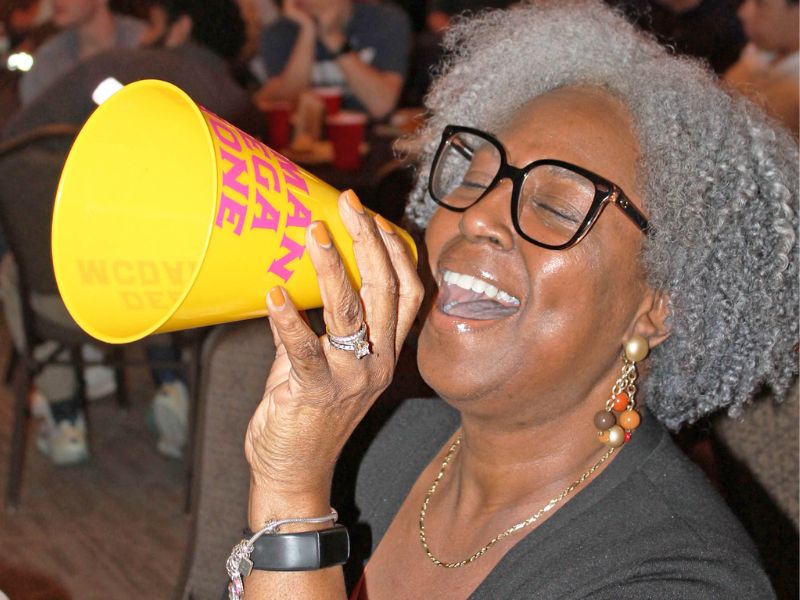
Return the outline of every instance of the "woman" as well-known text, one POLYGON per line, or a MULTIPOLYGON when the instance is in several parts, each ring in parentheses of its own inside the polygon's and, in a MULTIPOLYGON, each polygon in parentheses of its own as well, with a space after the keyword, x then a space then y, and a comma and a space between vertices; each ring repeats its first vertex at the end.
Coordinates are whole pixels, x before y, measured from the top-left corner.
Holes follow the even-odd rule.
MULTIPOLYGON (((418 362, 422 375, 442 399, 407 402, 378 436, 361 463, 355 494, 360 520, 372 530, 372 553, 354 598, 659 598, 772 597, 772 590, 739 526, 697 470, 676 450, 662 424, 674 430, 724 406, 735 415, 754 388, 768 381, 780 394, 792 379, 797 337, 797 152, 788 134, 776 129, 744 99, 728 96, 696 63, 673 58, 597 2, 550 2, 463 21, 448 37, 451 59, 428 98, 429 119, 422 133, 422 175, 412 196, 410 215, 425 228, 429 264, 439 290, 419 338, 418 362)), ((298 518, 266 533, 236 549, 229 564, 235 589, 250 556, 257 568, 244 577, 246 598, 344 598, 342 534, 331 526, 330 487, 334 464, 347 438, 391 378, 396 356, 421 302, 421 286, 402 244, 346 193, 339 211, 354 240, 363 286, 358 295, 350 288, 324 226, 315 223, 308 232, 308 249, 320 276, 328 336, 314 336, 280 288, 269 291, 268 304, 279 353, 245 440, 251 470, 250 529, 261 530, 270 519, 298 518), (321 558, 303 546, 301 556, 289 556, 288 543, 312 540, 324 550, 321 558), (273 571, 278 563, 311 570, 302 573, 273 571)))

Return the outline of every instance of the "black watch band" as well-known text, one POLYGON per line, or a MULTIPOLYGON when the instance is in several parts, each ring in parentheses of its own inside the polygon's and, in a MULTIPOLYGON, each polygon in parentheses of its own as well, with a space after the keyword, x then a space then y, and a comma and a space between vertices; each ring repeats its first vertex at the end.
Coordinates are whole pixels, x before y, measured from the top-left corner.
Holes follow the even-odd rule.
MULTIPOLYGON (((345 563, 349 559, 350 548, 348 530, 344 525, 338 524, 328 529, 294 533, 264 534, 256 540, 249 558, 253 569, 271 571, 304 571, 320 569, 345 563)), ((244 531, 246 539, 252 537, 253 532, 248 529, 244 531)))
POLYGON ((336 59, 344 55, 356 51, 350 44, 349 40, 345 39, 344 43, 342 45, 338 50, 331 52, 332 58, 336 59))

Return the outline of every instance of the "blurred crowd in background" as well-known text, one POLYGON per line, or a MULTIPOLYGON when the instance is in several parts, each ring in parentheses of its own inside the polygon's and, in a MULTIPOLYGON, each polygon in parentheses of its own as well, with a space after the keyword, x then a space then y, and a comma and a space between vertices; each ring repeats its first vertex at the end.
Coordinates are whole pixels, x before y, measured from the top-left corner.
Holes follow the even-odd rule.
MULTIPOLYGON (((451 20, 464 13, 513 6, 510 0, 397 0, 390 2, 339 0, 210 0, 200 3, 175 0, 4 0, 0 5, 0 53, 3 70, 0 124, 11 116, 20 105, 29 105, 62 76, 81 63, 114 48, 176 48, 188 40, 214 54, 216 66, 230 74, 233 82, 258 103, 296 93, 297 87, 283 70, 299 67, 289 61, 294 42, 300 42, 307 23, 313 23, 316 35, 313 80, 345 81, 358 99, 353 105, 365 108, 377 119, 386 118, 397 105, 419 106, 440 56, 439 43, 451 20), (327 67, 344 43, 381 76, 363 80, 364 73, 335 74, 327 67)), ((606 0, 675 51, 704 59, 714 71, 762 101, 775 115, 797 131, 797 19, 791 17, 798 4, 788 0, 606 0)), ((194 59, 205 63, 209 54, 194 59)), ((234 95, 234 87, 224 93, 234 95)))

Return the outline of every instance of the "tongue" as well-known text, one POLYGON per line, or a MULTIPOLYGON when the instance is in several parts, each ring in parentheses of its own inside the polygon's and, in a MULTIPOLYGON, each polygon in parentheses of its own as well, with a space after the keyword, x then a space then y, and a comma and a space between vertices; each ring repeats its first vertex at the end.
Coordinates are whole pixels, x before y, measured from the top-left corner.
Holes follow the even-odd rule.
POLYGON ((489 320, 507 317, 517 312, 517 307, 511 306, 505 306, 495 301, 487 299, 467 302, 459 302, 443 305, 443 312, 449 315, 464 318, 479 320, 489 320))
POLYGON ((506 317, 517 312, 519 306, 513 305, 507 305, 497 300, 488 298, 485 294, 463 289, 458 286, 444 283, 440 288, 439 299, 440 305, 445 314, 465 318, 480 320, 488 320, 506 317))

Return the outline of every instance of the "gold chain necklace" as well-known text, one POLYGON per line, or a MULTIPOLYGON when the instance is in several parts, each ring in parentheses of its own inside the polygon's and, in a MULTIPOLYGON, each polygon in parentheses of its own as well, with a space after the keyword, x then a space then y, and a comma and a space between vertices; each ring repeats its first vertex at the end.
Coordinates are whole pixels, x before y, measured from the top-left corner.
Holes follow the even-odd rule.
POLYGON ((460 434, 453 443, 443 461, 440 469, 426 495, 421 508, 419 518, 419 535, 422 546, 427 556, 435 565, 449 569, 462 567, 475 561, 499 542, 513 533, 529 526, 538 520, 542 515, 550 510, 593 474, 614 452, 615 448, 609 448, 606 452, 594 465, 538 511, 526 519, 513 525, 493 538, 469 557, 465 559, 452 563, 445 562, 435 557, 431 551, 427 541, 425 530, 425 520, 430 500, 435 493, 442 479, 449 464, 461 443, 462 437, 460 434))

